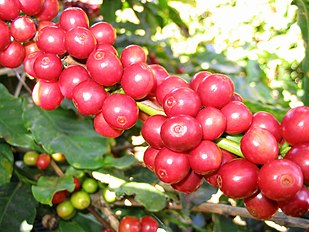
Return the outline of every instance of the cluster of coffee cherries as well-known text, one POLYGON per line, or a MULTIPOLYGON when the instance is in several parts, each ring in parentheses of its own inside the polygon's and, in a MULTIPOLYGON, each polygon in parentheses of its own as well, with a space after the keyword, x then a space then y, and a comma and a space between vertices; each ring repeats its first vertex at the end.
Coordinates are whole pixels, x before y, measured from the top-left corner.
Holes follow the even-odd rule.
POLYGON ((224 195, 234 199, 243 199, 246 207, 253 216, 260 219, 271 218, 279 208, 289 216, 301 216, 308 212, 309 206, 309 192, 306 186, 309 182, 309 107, 303 106, 294 108, 287 112, 281 123, 271 114, 267 112, 257 112, 253 114, 243 102, 241 96, 235 93, 232 80, 226 75, 202 71, 195 74, 189 83, 176 76, 167 76, 156 89, 156 102, 164 109, 164 114, 155 114, 147 118, 144 123, 141 132, 144 138, 149 145, 144 154, 145 165, 158 176, 161 181, 171 185, 174 189, 184 193, 190 193, 196 191, 205 179, 210 184, 220 189, 224 195), (233 149, 223 149, 222 142, 219 148, 220 141, 228 136, 232 137, 239 136, 237 157, 232 153, 233 149), (279 153, 283 146, 291 148, 284 157, 279 153))
POLYGON ((157 221, 154 217, 146 215, 146 216, 139 218, 132 216, 126 216, 121 219, 119 225, 118 232, 126 232, 130 231, 135 232, 156 232, 159 226, 157 221))

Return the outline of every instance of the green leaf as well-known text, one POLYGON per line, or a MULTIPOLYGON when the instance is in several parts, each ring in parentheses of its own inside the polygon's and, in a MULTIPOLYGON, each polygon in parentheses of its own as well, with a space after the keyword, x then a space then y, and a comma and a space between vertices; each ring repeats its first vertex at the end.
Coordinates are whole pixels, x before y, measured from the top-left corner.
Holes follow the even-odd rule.
POLYGON ((112 23, 116 21, 116 16, 115 12, 120 9, 121 9, 122 5, 122 2, 119 0, 104 0, 101 6, 100 10, 102 15, 103 15, 104 21, 108 21, 108 22, 112 23))
POLYGON ((0 144, 0 186, 6 183, 10 182, 11 176, 12 176, 13 168, 14 157, 9 145, 5 144, 0 144))
POLYGON ((42 204, 46 204, 52 206, 52 199, 54 194, 58 191, 63 190, 67 190, 70 192, 74 191, 75 186, 74 181, 72 176, 53 177, 49 177, 41 176, 39 180, 38 181, 36 187, 34 184, 32 187, 32 191, 33 195, 37 201, 38 201, 42 204))
POLYGON ((116 194, 125 195, 123 194, 131 195, 135 195, 135 200, 144 206, 147 210, 155 212, 157 212, 165 208, 167 200, 167 196, 163 193, 158 190, 153 186, 149 184, 145 183, 132 182, 128 182, 128 183, 123 184, 120 188, 116 190, 116 194))
POLYGON ((61 220, 60 219, 59 224, 56 231, 54 232, 78 232, 76 231, 81 232, 86 232, 89 230, 84 230, 84 228, 79 224, 75 221, 67 221, 61 220))
POLYGON ((4 139, 8 144, 15 146, 20 147, 37 150, 38 146, 35 144, 31 134, 26 129, 23 123, 22 116, 23 109, 22 108, 22 103, 21 99, 19 99, 11 95, 5 87, 0 83, 0 137, 4 139))
POLYGON ((188 27, 185 22, 181 19, 179 12, 174 8, 170 6, 168 6, 168 10, 170 19, 179 27, 184 35, 184 36, 188 37, 189 35, 189 31, 188 27))
POLYGON ((214 223, 214 227, 213 231, 216 232, 236 231, 238 231, 238 230, 237 226, 233 223, 232 219, 226 216, 216 214, 212 214, 212 219, 214 223))
POLYGON ((33 197, 31 193, 30 185, 23 185, 19 183, 10 183, 4 185, 0 187, 0 228, 5 229, 5 232, 13 232, 20 231, 20 226, 23 221, 26 220, 28 224, 33 224, 36 214, 36 205, 37 203, 33 197))
POLYGON ((102 167, 104 163, 102 155, 106 153, 109 143, 111 140, 96 133, 93 127, 93 121, 89 118, 81 119, 77 117, 75 113, 61 108, 51 111, 43 110, 31 103, 24 103, 24 118, 27 123, 29 130, 31 130, 36 141, 43 146, 46 151, 51 154, 57 152, 64 154, 69 164, 78 169, 96 169, 102 167))
POLYGON ((108 168, 113 167, 117 169, 125 169, 137 163, 138 162, 135 158, 134 156, 130 155, 126 155, 124 156, 119 158, 115 158, 111 156, 105 156, 104 161, 104 168, 108 168))

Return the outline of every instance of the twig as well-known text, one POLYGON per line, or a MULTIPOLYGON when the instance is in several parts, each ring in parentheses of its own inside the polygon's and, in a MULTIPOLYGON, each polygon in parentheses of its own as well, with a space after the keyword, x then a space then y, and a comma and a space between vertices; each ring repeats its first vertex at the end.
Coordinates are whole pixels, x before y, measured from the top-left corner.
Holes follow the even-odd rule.
POLYGON ((15 69, 14 69, 16 76, 22 84, 25 89, 30 93, 28 94, 32 94, 32 91, 29 87, 25 82, 22 77, 21 77, 19 72, 15 69))
POLYGON ((111 227, 109 223, 103 218, 100 216, 93 206, 90 206, 87 208, 90 213, 106 228, 104 229, 110 229, 111 227))
POLYGON ((64 174, 60 167, 56 164, 54 160, 53 161, 52 159, 50 164, 53 169, 58 176, 63 176, 64 174))

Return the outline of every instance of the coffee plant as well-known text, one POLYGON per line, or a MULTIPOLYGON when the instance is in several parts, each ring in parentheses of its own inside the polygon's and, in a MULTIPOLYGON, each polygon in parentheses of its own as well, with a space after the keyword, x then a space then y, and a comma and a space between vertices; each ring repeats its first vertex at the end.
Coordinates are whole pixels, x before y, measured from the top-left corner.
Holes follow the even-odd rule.
MULTIPOLYGON (((301 105, 291 107, 261 106, 260 102, 253 103, 238 91, 236 78, 215 68, 192 70, 185 75, 186 70, 175 57, 159 56, 159 42, 145 48, 146 41, 139 40, 131 41, 129 34, 121 34, 116 22, 117 10, 131 7, 150 34, 154 34, 154 28, 158 26, 162 28, 171 20, 177 25, 184 36, 189 36, 189 28, 181 18, 179 12, 165 1, 154 2, 116 1, 104 0, 103 5, 81 1, 34 0, 5 0, 0 3, 0 66, 4 71, 0 86, 0 210, 0 231, 99 231, 140 232, 175 231, 277 231, 269 222, 287 227, 291 231, 309 228, 308 210, 309 206, 309 119, 307 67, 308 53, 304 57, 303 100, 301 105), (145 10, 137 10, 137 5, 145 10), (159 62, 165 58, 166 63, 159 62)), ((294 1, 299 8, 299 21, 306 44, 308 27, 303 21, 308 15, 309 4, 301 1, 294 1)))

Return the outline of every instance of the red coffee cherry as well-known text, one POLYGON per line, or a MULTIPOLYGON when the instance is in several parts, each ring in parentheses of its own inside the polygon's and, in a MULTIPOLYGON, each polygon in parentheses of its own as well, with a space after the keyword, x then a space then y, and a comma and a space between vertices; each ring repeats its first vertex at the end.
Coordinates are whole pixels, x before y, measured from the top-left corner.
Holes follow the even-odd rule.
POLYGON ((73 103, 80 114, 85 115, 94 115, 100 112, 102 108, 103 104, 108 95, 104 88, 92 80, 90 79, 80 83, 74 88, 72 98, 73 103))
POLYGON ((65 31, 69 31, 69 30, 77 27, 81 27, 88 28, 89 26, 89 20, 87 14, 81 8, 77 7, 71 7, 67 8, 62 12, 60 16, 59 23, 60 27, 64 29, 65 31))
POLYGON ((40 21, 52 21, 57 15, 59 11, 60 6, 58 0, 44 0, 44 3, 42 8, 40 12, 34 16, 40 21))
POLYGON ((27 15, 32 16, 39 14, 43 7, 45 0, 30 0, 32 1, 24 0, 19 0, 20 4, 20 7, 23 13, 27 15))
POLYGON ((130 128, 134 126, 138 119, 138 114, 139 110, 134 99, 131 97, 127 95, 115 93, 108 96, 105 100, 102 109, 103 114, 105 119, 109 125, 116 129, 125 130, 130 128))
POLYGON ((190 81, 190 86, 193 90, 197 92, 199 86, 202 80, 206 78, 208 76, 212 74, 213 73, 211 73, 207 71, 201 71, 196 73, 195 73, 191 80, 190 81))
POLYGON ((50 155, 48 154, 40 154, 38 157, 36 164, 37 168, 43 170, 45 170, 49 165, 51 161, 50 155))
POLYGON ((160 149, 164 147, 164 143, 163 142, 160 134, 162 125, 168 117, 161 115, 156 115, 150 116, 150 117, 146 119, 141 130, 141 133, 146 142, 152 147, 158 149, 160 149))
POLYGON ((180 192, 188 194, 194 192, 199 188, 203 181, 203 176, 195 173, 195 172, 191 170, 187 176, 184 179, 177 183, 171 185, 174 189, 180 192))
POLYGON ((31 40, 27 42, 23 44, 23 45, 25 49, 25 54, 26 56, 32 53, 40 51, 40 50, 37 46, 36 42, 35 42, 32 40, 31 40))
POLYGON ((58 55, 62 55, 66 52, 65 41, 65 31, 61 28, 57 26, 47 26, 45 27, 39 31, 36 43, 37 43, 38 48, 43 51, 49 53, 53 53, 58 55))
POLYGON ((90 30, 94 35, 96 39, 98 44, 110 44, 110 45, 114 44, 114 43, 116 39, 116 31, 113 26, 110 23, 106 22, 97 22, 90 27, 90 30))
POLYGON ((58 204, 64 201, 69 196, 69 192, 66 190, 61 190, 63 191, 59 191, 54 194, 52 200, 52 204, 58 204))
POLYGON ((20 66, 23 62, 25 55, 25 50, 23 46, 19 43, 15 41, 13 41, 9 44, 10 45, 0 52, 0 64, 5 67, 12 68, 16 68, 20 66))
POLYGON ((155 170, 155 164, 154 166, 155 159, 157 155, 160 150, 158 149, 156 149, 150 146, 148 146, 148 147, 145 151, 144 153, 143 160, 145 164, 148 169, 154 172, 155 170))
POLYGON ((219 169, 217 178, 217 182, 220 189, 226 196, 236 199, 246 198, 251 196, 257 192, 258 188, 257 182, 259 169, 256 165, 242 158, 237 158, 239 159, 234 159, 226 163, 219 169))
POLYGON ((303 176, 302 172, 300 168, 297 164, 292 161, 285 159, 278 160, 274 160, 263 165, 259 172, 258 185, 262 193, 267 197, 271 199, 276 201, 280 201, 285 200, 292 197, 302 188, 303 184, 303 176))
MULTIPOLYGON (((167 70, 161 65, 157 64, 152 64, 148 66, 151 68, 154 73, 155 80, 156 84, 155 86, 159 86, 169 74, 167 70)), ((155 95, 155 91, 156 91, 154 88, 153 92, 155 95)))
POLYGON ((1 36, 0 41, 0 52, 9 46, 9 45, 11 41, 10 36, 11 38, 10 30, 7 24, 8 23, 6 23, 1 20, 0 21, 0 32, 1 36))
POLYGON ((159 225, 158 224, 157 220, 151 216, 146 216, 148 215, 144 216, 140 219, 141 228, 140 232, 156 232, 158 228, 159 225))
POLYGON ((13 20, 19 15, 20 11, 20 4, 19 0, 4 0, 0 1, 0 19, 4 21, 9 20, 13 20))
POLYGON ((199 95, 204 106, 211 106, 220 109, 224 106, 231 101, 234 91, 234 85, 231 79, 227 76, 223 74, 212 74, 208 76, 206 77, 208 78, 204 78, 199 85, 197 92, 199 95))
POLYGON ((121 54, 120 59, 123 66, 123 67, 127 67, 135 63, 137 63, 141 62, 146 63, 147 57, 146 59, 146 54, 143 48, 138 45, 130 45, 126 47, 125 47, 121 54))
POLYGON ((114 46, 110 44, 97 44, 96 50, 99 51, 107 52, 111 52, 112 53, 118 57, 118 52, 114 46))
POLYGON ((139 218, 130 216, 124 216, 120 221, 119 225, 118 232, 137 232, 141 231, 141 226, 139 218))
POLYGON ((178 182, 182 180, 186 177, 190 170, 190 164, 189 162, 187 153, 183 153, 175 152, 167 148, 162 148, 155 158, 155 172, 156 174, 160 180, 166 183, 173 184, 178 182))
POLYGON ((94 121, 94 128, 97 133, 103 136, 111 138, 115 138, 120 136, 124 131, 119 129, 116 129, 110 126, 106 121, 104 117, 102 112, 100 112, 95 116, 94 121))
POLYGON ((24 69, 28 76, 30 76, 34 78, 37 78, 37 76, 34 71, 34 63, 38 56, 44 53, 40 51, 35 51, 37 52, 30 53, 27 55, 26 56, 23 63, 24 63, 24 69))
POLYGON ((53 110, 59 107, 63 99, 63 96, 61 92, 59 87, 58 82, 47 82, 43 80, 38 80, 33 89, 32 93, 32 97, 33 101, 35 104, 43 109, 48 110, 53 110))
POLYGON ((56 82, 58 79, 61 73, 63 68, 61 60, 56 54, 50 53, 40 53, 34 62, 33 67, 35 73, 37 78, 47 81, 56 82))
POLYGON ((15 18, 11 24, 10 30, 11 34, 15 40, 15 41, 20 42, 25 42, 33 38, 37 30, 36 31, 36 26, 34 22, 30 17, 26 16, 20 16, 16 18, 15 18))

